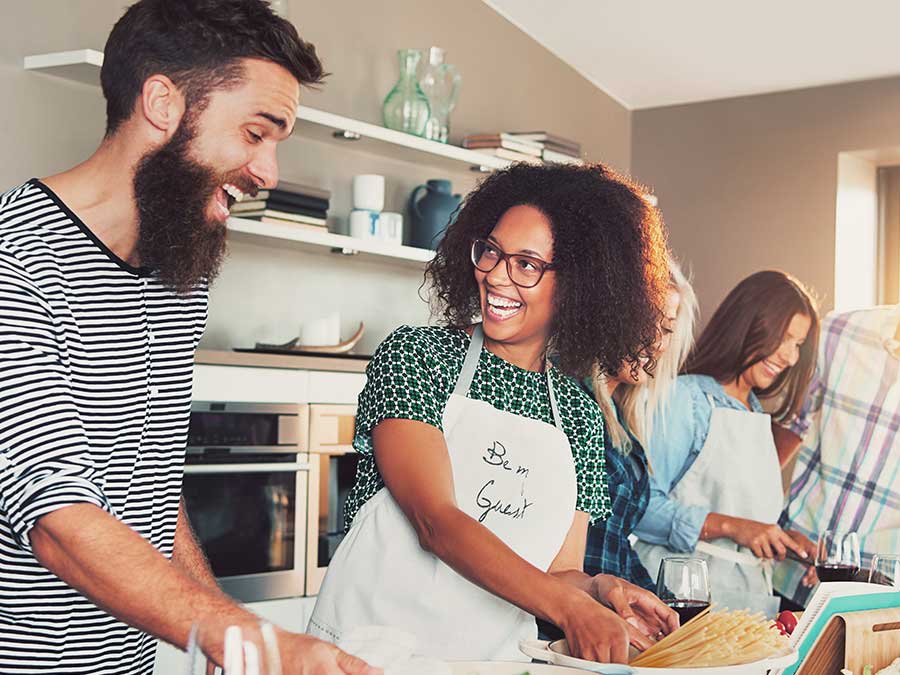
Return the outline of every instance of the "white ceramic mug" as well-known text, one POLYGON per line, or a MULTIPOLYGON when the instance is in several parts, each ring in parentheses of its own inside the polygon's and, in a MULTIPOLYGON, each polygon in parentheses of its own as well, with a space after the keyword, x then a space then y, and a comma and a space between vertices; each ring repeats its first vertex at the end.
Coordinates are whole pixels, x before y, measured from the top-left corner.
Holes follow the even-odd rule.
POLYGON ((353 208, 379 212, 384 208, 385 180, 384 176, 375 174, 355 175, 352 180, 352 198, 353 208))
POLYGON ((379 239, 379 230, 382 214, 376 211, 368 210, 356 209, 350 212, 349 221, 349 232, 350 236, 362 239, 379 239))
POLYGON ((381 212, 378 227, 378 238, 388 243, 399 245, 403 245, 403 214, 394 212, 381 212))

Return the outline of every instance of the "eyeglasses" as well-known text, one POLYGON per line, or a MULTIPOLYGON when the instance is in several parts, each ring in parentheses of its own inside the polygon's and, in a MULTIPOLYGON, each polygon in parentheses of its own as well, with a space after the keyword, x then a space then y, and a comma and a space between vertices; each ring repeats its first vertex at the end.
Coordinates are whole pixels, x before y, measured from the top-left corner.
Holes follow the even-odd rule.
POLYGON ((544 272, 555 270, 553 264, 531 256, 518 254, 507 254, 495 244, 483 239, 477 239, 472 242, 471 255, 471 260, 476 269, 485 273, 490 272, 498 265, 501 260, 505 260, 509 278, 515 285, 525 288, 535 287, 543 277, 544 272))

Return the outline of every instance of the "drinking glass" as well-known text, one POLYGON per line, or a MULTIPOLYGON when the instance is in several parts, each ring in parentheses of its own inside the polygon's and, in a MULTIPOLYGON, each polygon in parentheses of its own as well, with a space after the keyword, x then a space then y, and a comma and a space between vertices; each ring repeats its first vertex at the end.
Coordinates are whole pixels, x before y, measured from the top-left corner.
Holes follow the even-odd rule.
POLYGON ((660 599, 677 612, 683 625, 710 605, 710 596, 709 577, 707 563, 704 559, 684 557, 665 557, 660 564, 657 581, 657 594, 660 599))
POLYGON ((219 667, 209 661, 200 646, 208 643, 213 636, 212 631, 221 629, 199 621, 192 628, 187 649, 187 663, 184 670, 184 675, 283 675, 275 631, 271 624, 262 622, 255 626, 244 627, 232 626, 225 629, 222 639, 224 646, 223 667, 219 667))
POLYGON ((884 585, 900 589, 900 555, 896 554, 874 554, 868 578, 869 583, 884 585))
POLYGON ((820 534, 818 542, 815 562, 817 575, 821 582, 844 581, 854 581, 860 568, 860 547, 858 534, 854 532, 842 532, 834 530, 825 530, 820 534))

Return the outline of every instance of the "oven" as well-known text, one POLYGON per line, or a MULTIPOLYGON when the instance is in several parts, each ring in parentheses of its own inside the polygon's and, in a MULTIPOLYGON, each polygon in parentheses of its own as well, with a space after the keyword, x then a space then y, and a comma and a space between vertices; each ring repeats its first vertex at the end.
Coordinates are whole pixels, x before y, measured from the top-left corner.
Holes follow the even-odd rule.
POLYGON ((191 413, 183 490, 187 514, 201 546, 222 589, 237 600, 247 602, 304 595, 307 587, 307 558, 317 552, 308 550, 309 532, 317 526, 316 504, 309 501, 311 467, 308 453, 309 409, 306 405, 215 402, 193 402, 191 413))
POLYGON ((344 505, 348 494, 355 482, 358 457, 352 446, 355 427, 356 405, 335 405, 310 404, 309 409, 310 503, 316 505, 317 516, 308 543, 306 595, 314 595, 318 593, 328 565, 344 535, 344 505))

